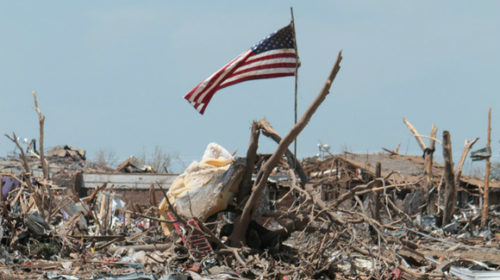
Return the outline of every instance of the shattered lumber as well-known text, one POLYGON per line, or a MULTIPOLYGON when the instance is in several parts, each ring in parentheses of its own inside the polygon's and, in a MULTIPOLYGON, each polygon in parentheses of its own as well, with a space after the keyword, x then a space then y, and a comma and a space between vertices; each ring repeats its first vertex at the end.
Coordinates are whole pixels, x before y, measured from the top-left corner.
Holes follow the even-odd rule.
POLYGON ((278 146, 277 150, 273 154, 266 162, 258 173, 253 189, 252 193, 246 204, 240 217, 235 224, 235 228, 230 238, 231 245, 238 246, 245 242, 245 234, 251 219, 271 171, 288 148, 288 147, 308 123, 312 116, 328 94, 331 86, 340 68, 340 63, 342 59, 341 51, 339 52, 336 63, 332 69, 328 78, 320 92, 301 118, 292 128, 286 136, 282 140, 278 146))
MULTIPOLYGON (((204 175, 190 182, 211 181, 214 177, 218 183, 201 183, 197 190, 171 200, 166 197, 179 189, 171 181, 148 183, 146 188, 132 187, 127 190, 148 192, 142 199, 130 198, 112 182, 95 184, 92 192, 75 194, 76 188, 54 182, 57 177, 52 175, 50 180, 40 173, 40 156, 24 154, 15 134, 7 137, 19 148, 20 158, 13 157, 0 166, 2 179, 0 197, 0 279, 220 279, 459 279, 467 277, 498 277, 500 273, 500 208, 498 204, 500 184, 494 180, 488 181, 491 185, 486 224, 481 228, 480 190, 484 181, 460 174, 467 154, 477 139, 466 143, 454 175, 450 138, 448 131, 443 134, 445 166, 432 162, 436 130, 433 125, 429 145, 424 152, 424 157, 399 154, 399 148, 386 154, 329 154, 325 157, 312 157, 304 160, 295 168, 287 148, 308 122, 315 108, 301 118, 302 127, 294 127, 283 140, 265 120, 252 123, 245 178, 238 191, 237 186, 244 172, 243 159, 231 157, 222 168, 214 165, 200 172, 197 168, 187 169, 178 179, 187 180, 196 173, 204 175), (434 199, 442 184, 445 194, 445 209, 443 217, 431 211, 413 211, 405 205, 413 203, 425 210, 426 202, 415 199, 414 194, 425 186, 434 199), (197 200, 194 195, 199 189, 229 197, 226 204, 200 219, 193 215, 194 209, 205 201, 210 209, 212 200, 203 195, 197 200), (278 142, 278 150, 271 156, 257 154, 260 132, 278 142), (231 235, 243 222, 234 218, 243 211, 250 212, 249 224, 240 243, 234 242, 231 235), (173 215, 160 215, 164 209, 156 205, 160 191, 173 215), (229 180, 228 170, 238 167, 238 179, 229 180), (202 239, 212 248, 206 252, 197 242, 202 239), (168 235, 161 225, 177 227, 168 235), (258 175, 250 198, 252 177, 258 175), (230 193, 217 193, 221 189, 230 189, 230 193), (3 166, 15 166, 15 172, 3 166), (235 202, 237 195, 243 198, 235 202)), ((60 161, 64 171, 89 164, 82 156, 67 158, 65 151, 59 156, 46 157, 51 167, 60 161)), ((124 176, 132 184, 145 180, 124 176)), ((338 72, 341 53, 332 72, 338 72)), ((332 74, 325 90, 330 86, 336 75, 332 74)), ((86 167, 72 173, 86 172, 86 167)), ((116 172, 106 168, 104 172, 116 172)))
MULTIPOLYGON (((403 194, 409 194, 425 181, 423 161, 421 155, 410 158, 419 168, 419 175, 409 180, 398 181, 404 172, 403 168, 382 174, 382 165, 375 169, 376 162, 383 162, 390 166, 392 161, 406 155, 382 155, 372 161, 362 156, 369 163, 364 166, 341 163, 337 154, 323 161, 315 158, 301 162, 308 174, 316 173, 302 189, 294 170, 282 159, 271 174, 288 174, 290 181, 268 180, 267 189, 286 191, 276 195, 275 211, 255 217, 248 229, 250 241, 265 240, 268 244, 259 243, 257 247, 228 247, 224 227, 232 224, 226 213, 236 214, 240 210, 236 204, 206 221, 196 220, 200 227, 185 226, 185 236, 202 235, 209 240, 215 250, 208 255, 201 256, 188 248, 190 243, 182 243, 180 236, 173 235, 166 237, 162 232, 160 223, 172 224, 182 220, 159 220, 157 207, 142 209, 138 212, 130 210, 134 205, 114 212, 110 207, 116 188, 100 186, 88 197, 72 201, 57 193, 65 188, 46 188, 56 197, 54 201, 46 200, 52 213, 45 222, 27 209, 39 207, 26 199, 36 194, 23 187, 11 191, 6 198, 12 206, 1 208, 4 244, 4 253, 0 258, 0 275, 7 279, 21 275, 25 279, 51 278, 86 279, 167 279, 171 277, 191 277, 195 279, 224 279, 228 274, 234 279, 453 279, 458 270, 473 273, 486 273, 475 269, 500 270, 497 233, 500 223, 500 214, 496 208, 491 210, 489 224, 492 233, 477 230, 480 216, 474 212, 475 208, 456 208, 452 223, 443 227, 436 224, 436 215, 410 215, 399 209, 403 194), (380 197, 380 222, 365 210, 366 199, 376 192, 380 197), (85 213, 69 214, 65 219, 60 216, 66 205, 75 203, 85 207, 85 213), (265 228, 267 219, 273 219, 282 225, 281 236, 265 228), (321 195, 321 190, 334 184, 335 196, 327 198, 321 195), (291 204, 282 203, 287 196, 293 200, 291 204), (104 212, 101 217, 97 214, 101 205, 104 212), (10 259, 20 254, 22 261, 10 259), (80 223, 83 218, 86 223, 87 229, 80 223), (370 181, 361 181, 368 174, 370 181), (456 230, 449 226, 458 225, 456 230), (265 232, 255 232, 256 228, 265 232)), ((438 185, 442 177, 434 171, 433 184, 438 185)), ((167 186, 154 186, 165 195, 167 186)), ((435 170, 444 170, 439 164, 435 170)))

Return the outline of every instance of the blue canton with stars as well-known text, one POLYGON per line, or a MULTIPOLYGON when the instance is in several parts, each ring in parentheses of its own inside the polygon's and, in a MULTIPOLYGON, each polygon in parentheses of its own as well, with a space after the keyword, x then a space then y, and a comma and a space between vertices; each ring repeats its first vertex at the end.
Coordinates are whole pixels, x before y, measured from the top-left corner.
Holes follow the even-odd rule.
POLYGON ((259 54, 268 51, 278 49, 295 49, 295 42, 293 34, 292 26, 289 25, 271 34, 252 47, 251 49, 255 54, 259 54))

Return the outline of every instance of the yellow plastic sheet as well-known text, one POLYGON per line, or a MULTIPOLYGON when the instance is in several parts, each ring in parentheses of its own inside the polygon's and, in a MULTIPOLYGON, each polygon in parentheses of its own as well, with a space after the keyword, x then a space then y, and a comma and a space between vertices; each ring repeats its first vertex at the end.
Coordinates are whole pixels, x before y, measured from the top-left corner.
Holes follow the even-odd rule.
MULTIPOLYGON (((222 155, 218 158, 204 158, 200 163, 194 163, 183 173, 176 178, 170 187, 167 196, 177 213, 185 218, 195 217, 203 221, 208 217, 226 208, 229 202, 237 191, 240 175, 236 174, 229 176, 231 180, 227 182, 227 178, 223 178, 224 173, 230 169, 233 158, 224 149, 216 144, 212 143, 207 148, 207 150, 215 151, 215 156, 222 155)), ((162 218, 170 220, 168 204, 164 198, 159 206, 160 213, 162 218)), ((166 223, 162 223, 164 233, 169 236, 173 225, 166 223)))

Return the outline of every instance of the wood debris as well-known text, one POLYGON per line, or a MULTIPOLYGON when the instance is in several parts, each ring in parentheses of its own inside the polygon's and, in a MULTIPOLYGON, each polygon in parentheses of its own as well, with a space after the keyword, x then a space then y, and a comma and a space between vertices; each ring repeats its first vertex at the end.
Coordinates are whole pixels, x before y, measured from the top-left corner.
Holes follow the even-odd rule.
MULTIPOLYGON (((245 158, 224 161, 212 159, 217 168, 203 170, 212 178, 198 188, 210 186, 215 190, 233 192, 223 208, 204 216, 192 209, 202 207, 204 200, 184 194, 171 203, 169 197, 170 179, 140 188, 147 193, 143 201, 134 201, 119 187, 105 182, 86 193, 77 190, 75 180, 84 180, 81 172, 107 173, 103 178, 142 180, 145 175, 128 160, 118 168, 125 173, 95 165, 85 160, 85 152, 68 146, 43 154, 43 116, 34 97, 40 128, 40 152, 33 146, 25 153, 15 133, 6 136, 19 148, 20 158, 0 159, 1 172, 0 211, 0 279, 468 279, 472 277, 497 277, 500 266, 500 182, 489 180, 483 191, 483 180, 462 175, 463 162, 476 140, 466 142, 461 158, 455 170, 451 153, 451 135, 444 130, 442 142, 436 139, 437 128, 433 125, 428 146, 410 122, 404 119, 423 152, 423 156, 402 155, 399 147, 394 151, 384 148, 387 153, 373 154, 325 154, 299 161, 287 148, 307 124, 326 96, 340 67, 341 53, 338 58, 324 87, 299 122, 282 138, 265 119, 253 122, 248 150, 245 158), (278 147, 272 155, 257 153, 260 132, 278 143, 278 147), (432 160, 436 142, 443 145, 444 166, 432 160), (488 197, 487 203, 481 205, 481 197, 488 197), (181 202, 190 206, 178 208, 181 202), (163 198, 163 209, 158 205, 163 198)), ((179 178, 190 178, 189 168, 179 178)))

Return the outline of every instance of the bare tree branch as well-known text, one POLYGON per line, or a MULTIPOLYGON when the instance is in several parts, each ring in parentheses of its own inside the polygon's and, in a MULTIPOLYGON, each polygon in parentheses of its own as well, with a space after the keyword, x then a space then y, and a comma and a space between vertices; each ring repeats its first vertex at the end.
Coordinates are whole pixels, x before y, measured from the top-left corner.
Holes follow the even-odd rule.
POLYGON ((426 148, 426 146, 424 143, 421 137, 418 132, 409 121, 404 118, 403 117, 403 121, 405 124, 410 130, 415 137, 418 143, 422 150, 423 152, 426 148))
MULTIPOLYGON (((31 171, 29 167, 28 161, 23 149, 19 143, 17 135, 13 132, 11 136, 7 134, 5 134, 6 137, 13 142, 14 142, 20 152, 21 158, 23 162, 23 167, 25 175, 25 176, 29 176, 31 173, 31 171)), ((32 185, 31 180, 28 180, 28 185, 31 189, 32 187, 32 185)))

